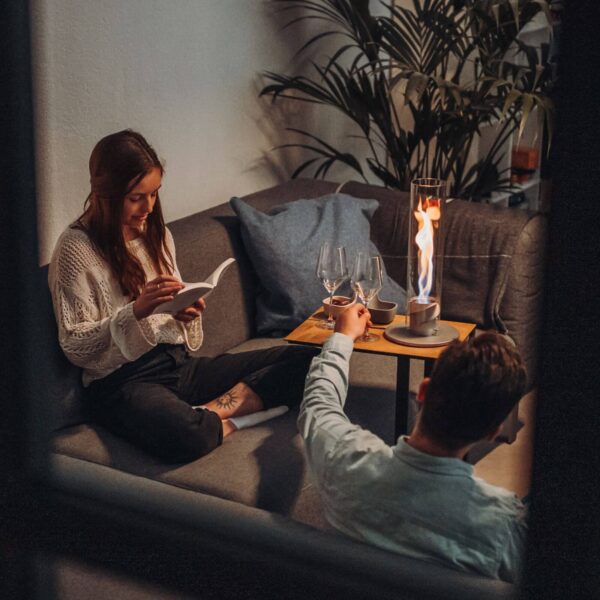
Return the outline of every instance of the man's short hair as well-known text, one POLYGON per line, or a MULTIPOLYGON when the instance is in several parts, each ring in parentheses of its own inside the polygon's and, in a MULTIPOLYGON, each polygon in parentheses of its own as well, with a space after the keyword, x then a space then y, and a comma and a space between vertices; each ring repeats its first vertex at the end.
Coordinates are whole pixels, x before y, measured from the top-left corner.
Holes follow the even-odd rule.
POLYGON ((455 341, 448 346, 435 363, 425 397, 420 418, 420 427, 424 433, 449 449, 456 449, 484 438, 491 433, 503 422, 525 391, 526 372, 517 348, 504 336, 494 333, 485 333, 462 342, 455 341))

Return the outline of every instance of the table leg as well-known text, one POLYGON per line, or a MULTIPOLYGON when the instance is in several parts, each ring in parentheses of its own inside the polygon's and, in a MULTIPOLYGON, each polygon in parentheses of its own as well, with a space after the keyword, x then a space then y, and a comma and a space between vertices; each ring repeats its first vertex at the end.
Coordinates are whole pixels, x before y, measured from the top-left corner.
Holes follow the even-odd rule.
POLYGON ((433 359, 424 359, 424 377, 430 377, 432 372, 435 360, 433 359))
POLYGON ((396 397, 395 418, 395 441, 399 436, 407 433, 408 423, 409 397, 409 385, 410 363, 410 358, 403 356, 397 356, 397 363, 396 397))

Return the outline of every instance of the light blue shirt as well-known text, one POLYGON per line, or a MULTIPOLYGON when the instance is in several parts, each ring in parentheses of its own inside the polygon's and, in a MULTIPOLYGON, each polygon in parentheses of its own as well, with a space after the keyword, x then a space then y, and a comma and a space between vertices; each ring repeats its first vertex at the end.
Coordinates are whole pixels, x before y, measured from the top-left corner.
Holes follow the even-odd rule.
POLYGON ((343 410, 348 388, 349 361, 353 347, 352 339, 335 332, 324 344, 321 354, 313 360, 308 376, 298 421, 299 430, 304 439, 308 463, 321 495, 327 520, 339 531, 359 540, 408 556, 442 563, 459 569, 513 582, 518 576, 527 531, 525 506, 513 493, 474 477, 472 465, 458 459, 438 457, 424 453, 410 446, 403 435, 392 448, 375 435, 350 422, 343 410))

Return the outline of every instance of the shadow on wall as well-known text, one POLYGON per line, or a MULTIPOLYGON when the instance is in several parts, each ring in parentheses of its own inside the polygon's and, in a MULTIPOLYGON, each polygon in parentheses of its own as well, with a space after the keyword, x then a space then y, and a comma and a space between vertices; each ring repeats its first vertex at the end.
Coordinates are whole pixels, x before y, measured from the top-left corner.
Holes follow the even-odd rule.
MULTIPOLYGON (((313 145, 310 139, 287 129, 295 129, 316 132, 335 147, 342 138, 348 138, 353 132, 348 129, 349 124, 331 108, 324 110, 322 106, 311 102, 302 103, 280 99, 274 103, 271 97, 261 97, 260 93, 266 83, 262 73, 271 70, 281 73, 308 74, 314 77, 313 62, 318 63, 319 59, 317 45, 308 48, 298 55, 303 43, 318 31, 319 24, 313 20, 295 22, 291 28, 284 26, 295 17, 301 15, 303 9, 297 8, 295 12, 274 9, 265 12, 265 19, 270 23, 269 28, 277 42, 290 58, 287 64, 275 67, 266 63, 252 79, 252 88, 256 99, 255 112, 249 115, 264 138, 264 145, 259 157, 243 172, 253 172, 262 178, 266 176, 274 179, 278 184, 288 181, 303 162, 319 156, 313 152, 290 144, 300 144, 313 145)), ((349 168, 337 164, 334 179, 341 181, 359 178, 358 174, 349 168)), ((312 177, 313 170, 302 171, 301 177, 312 177)), ((327 55, 327 46, 320 45, 321 54, 327 55)), ((328 25, 322 25, 323 31, 328 29, 328 25)), ((343 146, 349 146, 347 139, 343 146)))
POLYGON ((288 102, 281 102, 273 103, 269 97, 258 97, 264 84, 261 76, 257 75, 254 80, 253 87, 257 101, 257 107, 259 114, 254 116, 256 126, 263 136, 265 143, 260 155, 244 172, 256 172, 262 176, 267 175, 274 177, 277 183, 283 183, 291 178, 294 172, 300 164, 309 158, 309 152, 297 147, 280 147, 297 141, 298 135, 288 131, 285 128, 294 128, 303 129, 307 128, 307 123, 314 119, 315 105, 306 104, 301 107, 298 103, 288 102))

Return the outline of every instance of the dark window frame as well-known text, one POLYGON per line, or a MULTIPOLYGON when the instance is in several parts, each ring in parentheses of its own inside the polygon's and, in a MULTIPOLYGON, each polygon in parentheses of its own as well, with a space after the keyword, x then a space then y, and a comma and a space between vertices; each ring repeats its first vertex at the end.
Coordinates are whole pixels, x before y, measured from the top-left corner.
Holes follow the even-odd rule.
MULTIPOLYGON (((308 549, 283 547, 284 537, 257 539, 250 545, 236 529, 220 522, 218 513, 195 521, 182 514, 153 514, 140 505, 118 502, 122 490, 86 486, 81 470, 50 466, 48 421, 49 406, 43 402, 44 360, 34 342, 39 326, 35 302, 43 283, 39 277, 36 224, 34 143, 29 36, 29 14, 26 2, 7 2, 0 22, 2 157, 0 165, 2 204, 0 235, 2 291, 0 295, 2 388, 0 526, 4 598, 52 597, 51 578, 45 581, 46 589, 35 588, 35 559, 48 554, 76 558, 188 593, 217 598, 214 583, 220 582, 219 597, 314 597, 316 588, 321 598, 344 591, 346 598, 363 596, 369 584, 352 575, 351 556, 345 585, 338 572, 324 570, 327 548, 313 548, 310 557, 303 553, 308 549), (234 572, 228 594, 221 580, 234 572)), ((561 51, 554 187, 550 219, 545 324, 541 341, 542 371, 537 415, 531 529, 523 590, 526 597, 574 597, 598 591, 599 539, 596 499, 598 410, 596 399, 598 372, 597 332, 598 308, 598 255, 599 129, 596 109, 599 36, 596 30, 598 3, 584 0, 565 8, 561 51)))

